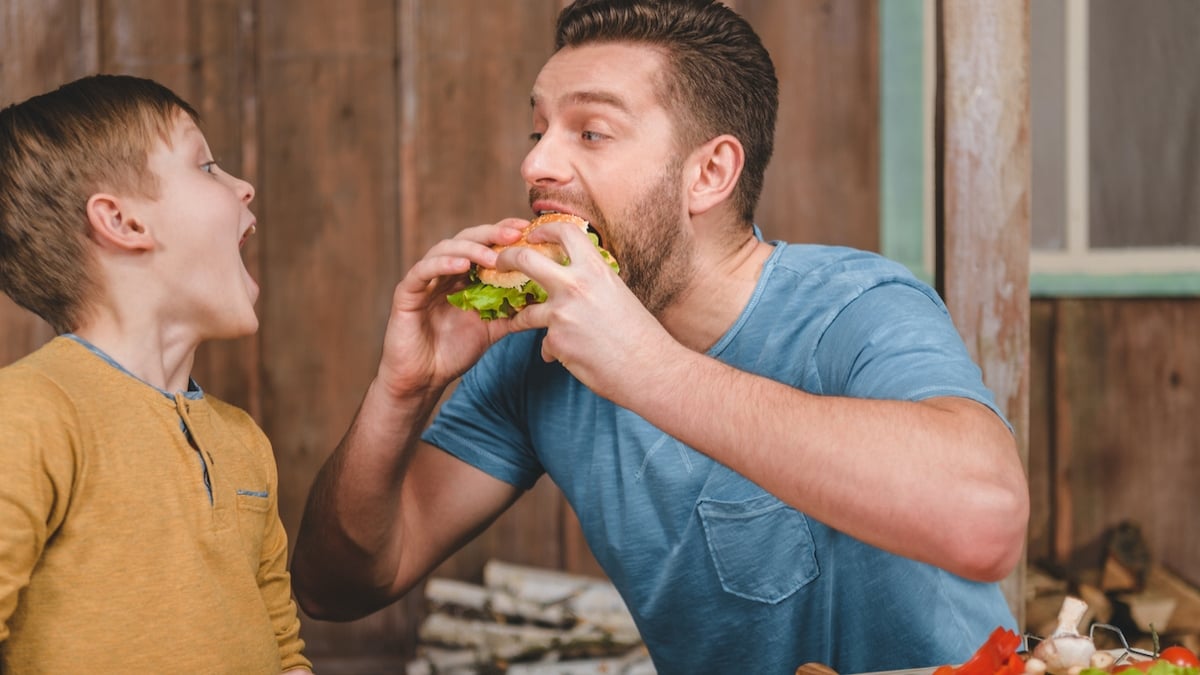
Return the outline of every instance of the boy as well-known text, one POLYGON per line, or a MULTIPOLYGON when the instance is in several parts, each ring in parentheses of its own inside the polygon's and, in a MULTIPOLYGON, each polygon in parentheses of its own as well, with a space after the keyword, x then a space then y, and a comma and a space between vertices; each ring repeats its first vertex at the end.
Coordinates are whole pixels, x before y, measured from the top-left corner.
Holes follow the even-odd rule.
POLYGON ((286 538, 277 510, 277 477, 270 443, 246 412, 206 395, 188 375, 201 341, 254 334, 257 286, 245 269, 238 249, 255 230, 252 185, 226 173, 215 163, 190 105, 152 80, 97 74, 0 111, 0 288, 53 326, 59 336, 0 373, 0 670, 10 675, 32 672, 308 672, 296 607, 291 597, 286 538))

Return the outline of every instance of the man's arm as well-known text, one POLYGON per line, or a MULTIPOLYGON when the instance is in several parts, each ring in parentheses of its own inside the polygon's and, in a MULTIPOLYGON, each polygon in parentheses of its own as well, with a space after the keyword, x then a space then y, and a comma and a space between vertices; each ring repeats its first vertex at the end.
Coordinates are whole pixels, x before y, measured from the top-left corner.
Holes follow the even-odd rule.
POLYGON ((832 527, 882 549, 940 567, 971 580, 1000 580, 1016 566, 1025 542, 1029 508, 1027 484, 1014 437, 1002 420, 984 405, 965 398, 939 397, 918 402, 817 395, 729 366, 668 339, 656 347, 657 359, 626 365, 623 378, 607 391, 610 398, 688 445, 737 471, 790 505, 832 527))
POLYGON ((739 371, 690 351, 676 360, 664 359, 664 368, 627 390, 627 405, 663 430, 747 477, 790 505, 839 530, 882 549, 941 567, 966 578, 988 582, 1002 578, 1016 566, 1024 544, 1029 506, 1025 477, 1011 432, 991 410, 971 400, 947 397, 918 402, 875 400, 812 395, 765 378, 739 371))
POLYGON ((400 597, 454 550, 476 534, 517 498, 520 491, 420 441, 420 435, 446 388, 480 358, 487 348, 509 332, 507 320, 484 321, 447 303, 446 294, 462 286, 471 263, 493 266, 497 258, 491 244, 514 242, 526 222, 514 219, 465 230, 454 238, 440 242, 412 267, 396 288, 377 375, 369 387, 349 431, 318 474, 310 493, 295 549, 293 571, 296 596, 306 613, 321 619, 352 619, 377 610, 400 597))
POLYGON ((372 385, 347 435, 319 472, 310 493, 298 537, 293 564, 293 578, 296 597, 307 614, 323 620, 350 620, 374 612, 399 599, 454 551, 480 532, 520 496, 520 489, 498 480, 417 438, 432 402, 412 407, 390 400, 372 385))
POLYGON ((999 580, 1014 568, 1024 547, 1029 509, 1027 485, 1013 435, 999 417, 984 405, 965 398, 939 397, 918 402, 818 395, 731 367, 667 338, 653 348, 656 358, 624 363, 621 376, 606 383, 603 395, 638 414, 668 434, 737 471, 793 507, 830 526, 884 550, 941 567, 966 578, 983 581, 999 580))
MULTIPOLYGON (((522 310, 513 321, 515 328, 547 327, 542 358, 560 362, 594 392, 638 414, 663 431, 749 478, 784 502, 841 531, 884 550, 941 567, 971 580, 998 580, 1014 569, 1024 545, 1029 509, 1027 483, 1012 434, 997 414, 971 399, 941 396, 919 402, 811 394, 792 386, 734 368, 683 344, 637 301, 576 232, 550 225, 539 228, 561 239, 573 260, 570 266, 551 265, 518 248, 505 252, 501 264, 518 266, 550 292, 548 302, 522 310)), ((887 332, 898 328, 877 318, 866 323, 885 328, 881 333, 841 333, 833 340, 848 340, 871 361, 886 362, 893 357, 887 332)), ((929 304, 912 315, 886 308, 889 315, 911 319, 900 330, 924 331, 923 321, 949 321, 929 304)), ((924 367, 910 358, 902 361, 906 368, 924 367)), ((930 366, 941 359, 966 357, 931 355, 930 366)), ((850 368, 873 369, 874 363, 859 363, 850 368)), ((745 299, 728 304, 741 308, 745 299)))

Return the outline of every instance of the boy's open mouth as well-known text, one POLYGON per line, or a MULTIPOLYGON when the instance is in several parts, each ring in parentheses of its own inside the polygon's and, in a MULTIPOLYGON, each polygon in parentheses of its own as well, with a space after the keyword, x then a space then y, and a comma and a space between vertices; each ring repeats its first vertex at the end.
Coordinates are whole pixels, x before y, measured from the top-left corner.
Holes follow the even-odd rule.
POLYGON ((245 245, 249 238, 256 233, 256 223, 252 222, 245 232, 243 234, 238 244, 239 248, 245 245))

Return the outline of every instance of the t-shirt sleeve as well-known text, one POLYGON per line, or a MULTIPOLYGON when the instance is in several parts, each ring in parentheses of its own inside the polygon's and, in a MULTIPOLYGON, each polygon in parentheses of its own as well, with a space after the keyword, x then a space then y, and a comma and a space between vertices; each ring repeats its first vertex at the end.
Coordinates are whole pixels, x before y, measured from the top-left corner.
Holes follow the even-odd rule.
POLYGON ((971 358, 944 305, 931 291, 910 283, 891 281, 867 289, 844 307, 826 329, 817 347, 816 355, 820 376, 826 393, 866 398, 908 400, 914 401, 943 396, 963 397, 982 403, 1004 420, 991 391, 983 384, 981 371, 971 358))
POLYGON ((532 354, 540 350, 540 332, 531 331, 507 336, 488 350, 476 365, 465 374, 421 438, 427 442, 500 480, 526 490, 531 488, 545 471, 531 446, 528 428, 525 424, 525 381, 528 364, 532 354))
POLYGON ((10 632, 9 621, 16 610, 21 591, 27 586, 49 538, 61 524, 68 508, 75 477, 74 451, 77 426, 74 422, 69 401, 53 384, 37 376, 23 376, 13 369, 0 370, 0 519, 0 597, 0 644, 7 639, 10 632))

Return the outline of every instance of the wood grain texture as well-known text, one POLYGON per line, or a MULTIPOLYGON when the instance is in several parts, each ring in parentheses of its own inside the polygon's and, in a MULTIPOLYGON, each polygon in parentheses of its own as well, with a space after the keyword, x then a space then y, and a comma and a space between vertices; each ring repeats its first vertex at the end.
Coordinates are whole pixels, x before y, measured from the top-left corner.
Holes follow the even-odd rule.
POLYGON ((1057 421, 1070 420, 1071 432, 1059 434, 1056 445, 1057 477, 1065 486, 1071 508, 1058 507, 1061 539, 1058 553, 1063 564, 1087 565, 1099 562, 1106 533, 1124 518, 1138 522, 1158 561, 1193 584, 1200 584, 1200 538, 1195 537, 1194 516, 1200 509, 1200 492, 1194 488, 1200 469, 1197 441, 1200 437, 1200 354, 1195 337, 1200 334, 1200 300, 1143 300, 1116 302, 1099 300, 1062 300, 1055 343, 1061 358, 1057 421))
POLYGON ((1053 404, 1055 387, 1053 352, 1057 302, 1043 300, 1031 302, 1030 347, 1029 447, 1027 461, 1031 509, 1027 539, 1027 557, 1030 562, 1052 561, 1054 557, 1053 541, 1055 504, 1054 483, 1052 479, 1055 417, 1053 404))
MULTIPOLYGON (((280 512, 288 532, 295 533, 312 477, 341 438, 375 370, 393 287, 400 275, 397 224, 398 214, 396 32, 396 3, 367 0, 342 2, 263 0, 258 3, 258 62, 261 175, 258 192, 259 244, 263 260, 261 318, 263 422, 279 460, 280 512)), ((362 620, 341 625, 307 620, 302 631, 314 660, 324 654, 351 654, 362 657, 399 653, 410 646, 413 627, 400 604, 362 620)))
POLYGON ((469 226, 497 221, 505 217, 528 217, 531 211, 519 165, 531 146, 532 121, 529 97, 534 80, 552 50, 553 28, 559 7, 554 0, 536 0, 518 3, 481 3, 470 0, 407 0, 401 30, 403 89, 401 101, 404 135, 401 147, 405 265, 413 263, 436 242, 469 226))
POLYGON ((767 170, 762 200, 755 217, 768 238, 797 242, 847 245, 878 252, 880 245, 879 210, 879 107, 878 10, 876 2, 817 0, 782 2, 774 0, 741 0, 729 3, 754 26, 775 63, 781 95, 774 156, 767 170))
MULTIPOLYGON (((940 4, 939 39, 940 134, 938 138, 940 214, 936 227, 941 240, 939 289, 970 352, 982 369, 984 380, 1014 428, 1023 460, 1028 456, 1029 375, 1029 323, 1030 169, 1028 74, 1029 35, 1028 0, 1000 3, 979 3, 968 0, 943 0, 940 4)), ((1021 567, 1003 583, 1007 597, 1019 620, 1023 614, 1021 567)))

